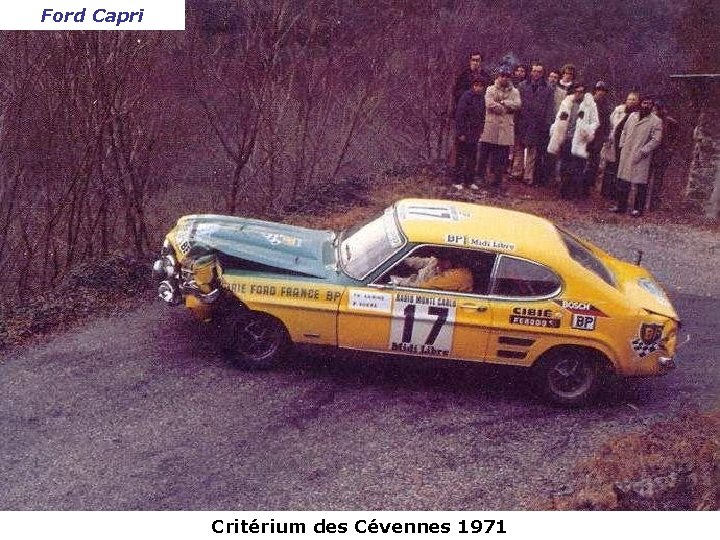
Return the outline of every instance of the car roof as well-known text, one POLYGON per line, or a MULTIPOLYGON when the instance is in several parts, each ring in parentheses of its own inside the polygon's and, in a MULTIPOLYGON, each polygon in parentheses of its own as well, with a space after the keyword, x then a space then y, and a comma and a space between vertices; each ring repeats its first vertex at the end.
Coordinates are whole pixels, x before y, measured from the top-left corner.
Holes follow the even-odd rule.
POLYGON ((569 257, 567 249, 561 239, 557 229, 553 223, 543 218, 522 212, 458 201, 427 199, 402 199, 394 205, 399 224, 409 241, 413 243, 427 243, 454 246, 461 246, 505 253, 534 259, 541 262, 549 262, 569 257))

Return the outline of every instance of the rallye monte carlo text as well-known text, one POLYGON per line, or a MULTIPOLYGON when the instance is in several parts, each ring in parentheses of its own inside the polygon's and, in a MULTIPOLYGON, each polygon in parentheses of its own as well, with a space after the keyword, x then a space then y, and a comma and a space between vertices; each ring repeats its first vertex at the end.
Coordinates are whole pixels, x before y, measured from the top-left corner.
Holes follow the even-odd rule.
POLYGON ((534 369, 545 396, 562 405, 580 405, 590 400, 602 384, 605 375, 634 376, 663 374, 674 367, 679 318, 665 293, 646 269, 617 259, 541 218, 520 212, 454 201, 405 199, 368 221, 344 232, 322 231, 253 219, 214 215, 183 216, 168 234, 153 270, 159 283, 159 296, 170 305, 184 304, 202 320, 215 322, 241 366, 258 368, 275 365, 293 343, 325 345, 376 352, 515 365, 534 369))

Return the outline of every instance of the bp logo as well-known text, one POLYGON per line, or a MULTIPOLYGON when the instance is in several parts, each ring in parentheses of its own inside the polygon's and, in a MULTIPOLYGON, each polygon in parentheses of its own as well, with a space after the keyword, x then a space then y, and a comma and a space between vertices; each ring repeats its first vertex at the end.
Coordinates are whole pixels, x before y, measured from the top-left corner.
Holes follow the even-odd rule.
POLYGON ((637 352, 639 357, 642 358, 654 352, 660 348, 660 341, 662 336, 663 326, 660 324, 646 323, 642 323, 639 330, 639 336, 632 341, 632 349, 637 352))

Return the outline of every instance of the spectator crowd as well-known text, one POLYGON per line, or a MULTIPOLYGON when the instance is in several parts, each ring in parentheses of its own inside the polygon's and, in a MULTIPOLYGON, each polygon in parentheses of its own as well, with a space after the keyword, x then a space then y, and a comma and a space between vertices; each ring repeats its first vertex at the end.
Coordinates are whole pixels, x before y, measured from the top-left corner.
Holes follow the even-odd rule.
POLYGON ((494 79, 482 66, 482 54, 475 52, 469 56, 469 63, 456 78, 452 94, 452 116, 455 126, 455 143, 453 147, 451 182, 455 190, 479 190, 482 184, 493 190, 502 190, 504 177, 533 186, 551 186, 559 177, 559 196, 566 200, 588 198, 597 185, 601 196, 614 201, 611 212, 624 213, 630 208, 630 214, 637 217, 659 206, 662 195, 664 178, 678 130, 678 123, 669 115, 660 101, 633 89, 623 103, 612 109, 609 102, 609 86, 603 81, 598 81, 590 88, 577 78, 576 68, 570 63, 557 70, 548 68, 539 60, 528 66, 504 62, 494 73, 494 79))

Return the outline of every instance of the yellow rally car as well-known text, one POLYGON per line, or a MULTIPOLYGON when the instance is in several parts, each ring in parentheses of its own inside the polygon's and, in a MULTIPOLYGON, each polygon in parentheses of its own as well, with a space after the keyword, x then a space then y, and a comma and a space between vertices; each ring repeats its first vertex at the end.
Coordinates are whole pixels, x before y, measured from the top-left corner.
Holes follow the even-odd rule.
POLYGON ((370 221, 339 233, 315 230, 251 219, 213 215, 183 216, 169 233, 153 269, 159 283, 159 296, 170 305, 184 304, 205 321, 215 321, 241 365, 258 368, 274 365, 291 343, 309 343, 380 352, 524 366, 535 369, 543 392, 553 401, 567 405, 583 404, 593 396, 606 373, 630 376, 661 374, 673 368, 679 319, 665 293, 645 268, 618 260, 539 217, 508 210, 454 201, 403 199, 370 221))

